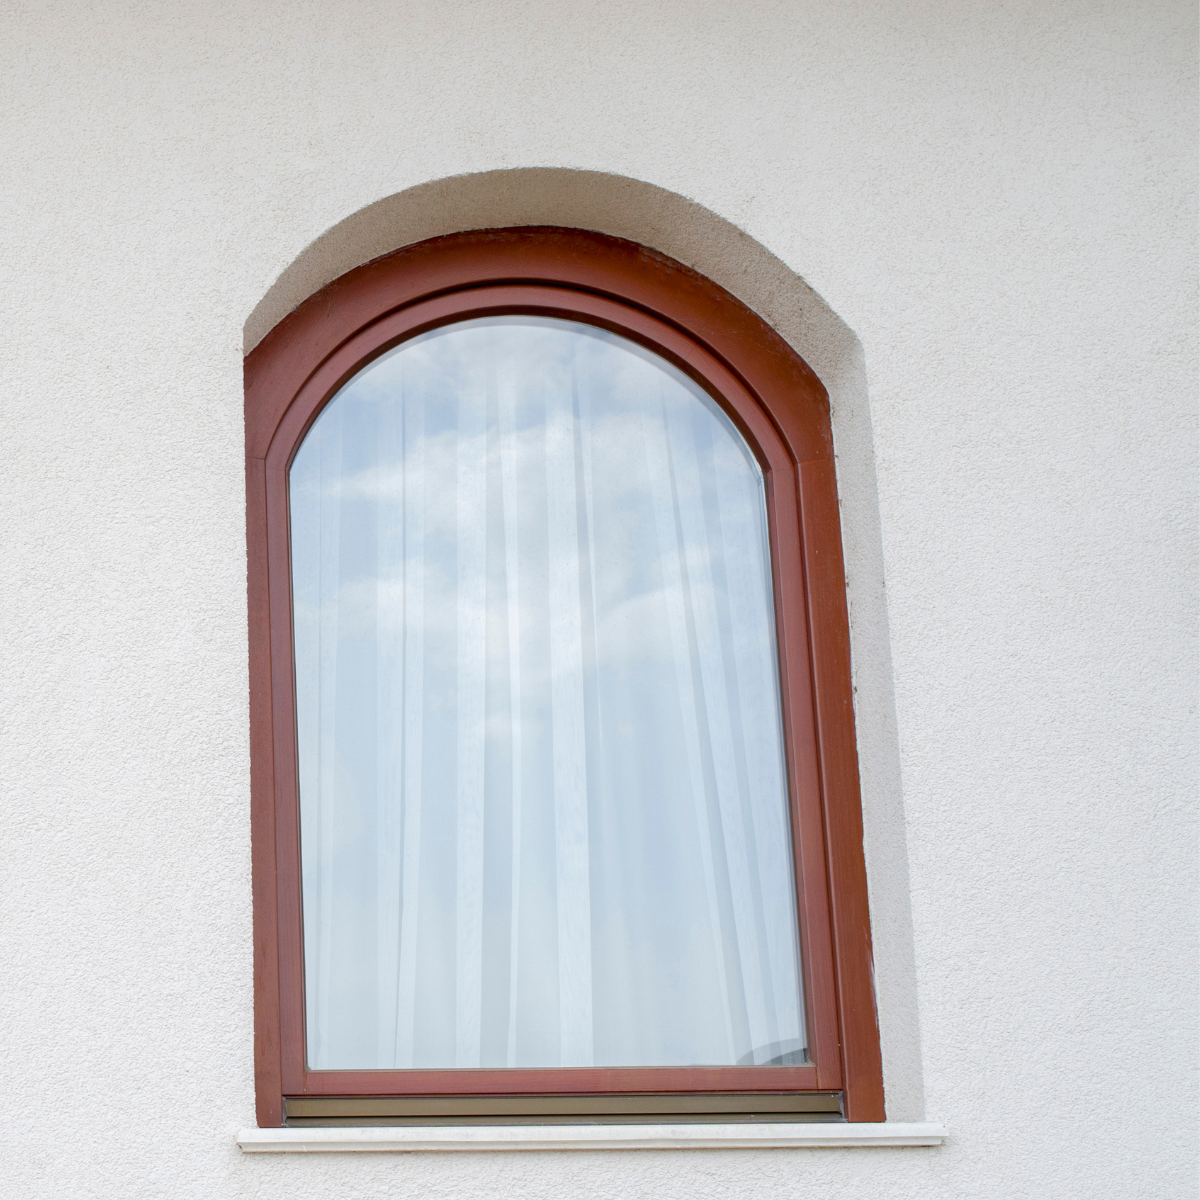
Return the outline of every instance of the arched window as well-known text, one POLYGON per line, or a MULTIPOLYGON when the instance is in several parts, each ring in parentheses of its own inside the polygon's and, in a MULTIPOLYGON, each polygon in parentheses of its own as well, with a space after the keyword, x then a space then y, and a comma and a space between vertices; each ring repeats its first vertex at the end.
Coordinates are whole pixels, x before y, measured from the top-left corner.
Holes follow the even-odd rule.
POLYGON ((883 1119, 849 682, 848 646, 827 401, 807 366, 759 319, 711 282, 638 246, 568 230, 509 230, 446 237, 396 253, 339 279, 281 323, 246 362, 253 737, 257 1083, 260 1125, 341 1119, 495 1118, 843 1114, 860 1121, 883 1119))

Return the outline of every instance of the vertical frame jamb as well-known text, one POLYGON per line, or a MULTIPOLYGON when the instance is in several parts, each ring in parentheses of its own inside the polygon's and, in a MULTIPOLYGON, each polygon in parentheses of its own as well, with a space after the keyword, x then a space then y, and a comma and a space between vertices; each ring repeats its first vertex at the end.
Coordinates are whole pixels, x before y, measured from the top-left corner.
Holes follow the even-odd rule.
POLYGON ((844 1074, 843 1086, 846 1118, 860 1123, 885 1120, 881 1056, 876 1005, 854 713, 849 628, 836 479, 832 458, 801 463, 799 470, 801 523, 805 562, 805 586, 811 631, 817 734, 822 770, 826 853, 830 883, 830 907, 844 1074))
POLYGON ((255 1092, 257 1125, 263 1128, 280 1127, 283 1121, 282 1099, 277 882, 276 865, 273 703, 271 695, 271 621, 268 561, 266 473, 263 460, 248 454, 246 462, 247 510, 247 589, 249 636, 251 790, 251 851, 253 928, 255 1092))

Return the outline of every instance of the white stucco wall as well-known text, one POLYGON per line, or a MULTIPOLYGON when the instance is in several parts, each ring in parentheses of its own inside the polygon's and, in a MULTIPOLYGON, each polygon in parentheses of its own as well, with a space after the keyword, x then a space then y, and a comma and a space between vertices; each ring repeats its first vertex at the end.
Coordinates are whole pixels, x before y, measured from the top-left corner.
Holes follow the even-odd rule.
POLYGON ((0 1190, 20 1197, 555 1196, 1183 1197, 1196 1194, 1195 17, 1190 3, 656 3, 170 3, 101 3, 5 4, 0 14, 0 451, 1 457, 0 1058, 5 1088, 0 1190), (594 220, 637 222, 660 248, 704 262, 831 371, 850 574, 874 928, 891 1113, 946 1121, 953 1138, 940 1149, 242 1157, 232 1137, 253 1115, 241 352, 274 282, 320 236, 367 205, 440 179, 513 168, 567 168, 635 179, 694 202, 693 220, 609 207, 594 220), (731 225, 748 235, 740 274, 731 225))

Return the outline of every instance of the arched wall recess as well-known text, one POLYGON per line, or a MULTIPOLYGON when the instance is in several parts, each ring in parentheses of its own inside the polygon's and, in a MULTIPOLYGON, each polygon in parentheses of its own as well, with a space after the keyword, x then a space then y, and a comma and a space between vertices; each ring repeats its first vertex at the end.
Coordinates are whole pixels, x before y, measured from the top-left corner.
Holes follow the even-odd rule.
POLYGON ((923 1115, 919 1029, 904 825, 873 444, 863 354, 857 338, 800 277, 746 233, 693 201, 643 182, 602 173, 536 168, 490 172, 435 181, 392 195, 348 217, 312 242, 277 278, 245 322, 245 347, 250 351, 287 314, 320 289, 353 268, 396 249, 437 236, 472 229, 541 225, 586 229, 634 241, 674 258, 718 283, 771 324, 814 370, 829 393, 837 471, 851 629, 857 736, 883 1066, 889 1119, 916 1119, 923 1115))

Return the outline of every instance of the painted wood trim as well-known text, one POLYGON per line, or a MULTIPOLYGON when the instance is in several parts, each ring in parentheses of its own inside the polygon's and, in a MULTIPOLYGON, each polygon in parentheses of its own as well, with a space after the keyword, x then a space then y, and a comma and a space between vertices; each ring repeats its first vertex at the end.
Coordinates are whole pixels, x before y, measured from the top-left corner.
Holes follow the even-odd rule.
POLYGON ((885 1115, 874 997, 849 657, 849 642, 828 397, 818 378, 773 329, 723 289, 675 261, 632 243, 576 230, 519 229, 458 234, 409 247, 350 272, 312 297, 281 322, 245 360, 255 966, 256 1086, 260 1127, 282 1125, 282 1095, 405 1095, 591 1092, 841 1091, 850 1122, 883 1122, 885 1115), (295 747, 286 477, 288 463, 309 424, 341 384, 368 361, 405 338, 453 320, 500 312, 532 312, 583 319, 637 340, 695 378, 725 409, 762 462, 767 490, 804 988, 812 1062, 797 1068, 605 1069, 505 1072, 314 1072, 305 1070, 295 747))

